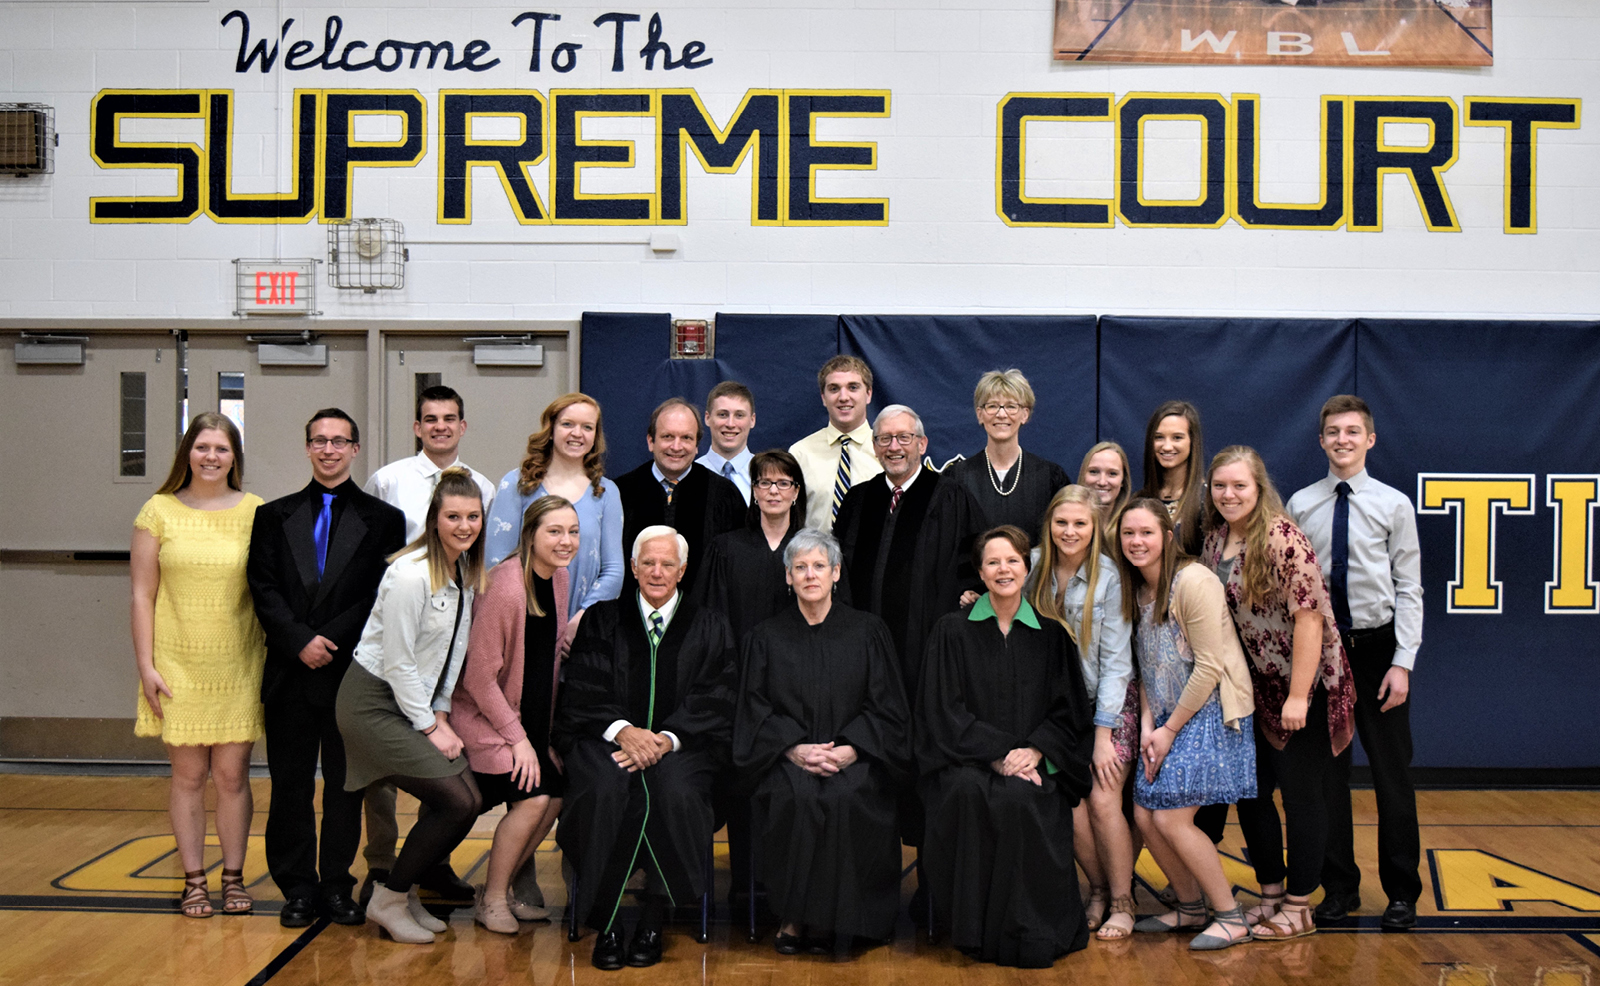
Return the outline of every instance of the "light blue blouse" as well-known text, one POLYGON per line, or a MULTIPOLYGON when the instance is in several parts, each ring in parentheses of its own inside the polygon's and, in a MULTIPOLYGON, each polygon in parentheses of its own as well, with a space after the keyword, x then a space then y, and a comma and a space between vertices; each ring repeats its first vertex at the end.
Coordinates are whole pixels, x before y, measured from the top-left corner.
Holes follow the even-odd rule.
MULTIPOLYGON (((1087 643, 1078 641, 1086 691, 1095 698, 1094 724, 1098 727, 1115 728, 1126 699, 1126 692, 1134 672, 1130 627, 1123 615, 1120 573, 1111 557, 1101 555, 1095 591, 1091 627, 1092 639, 1087 643)), ((1063 611, 1075 637, 1081 629, 1085 601, 1088 593, 1087 566, 1082 566, 1066 586, 1063 611)), ((1028 592, 1039 572, 1036 563, 1030 571, 1028 592)), ((1051 591, 1059 596, 1060 591, 1051 572, 1051 591)), ((1034 562, 1038 559, 1038 549, 1033 549, 1034 562)))
MULTIPOLYGON (((623 514, 619 491, 610 479, 602 478, 602 496, 594 496, 591 489, 574 505, 579 521, 580 539, 578 553, 568 565, 571 582, 569 597, 569 616, 595 603, 616 598, 622 586, 625 564, 622 546, 623 514)), ((486 567, 491 568, 517 551, 523 514, 530 503, 549 492, 541 485, 525 496, 517 492, 521 468, 513 468, 500 482, 486 525, 486 567)))

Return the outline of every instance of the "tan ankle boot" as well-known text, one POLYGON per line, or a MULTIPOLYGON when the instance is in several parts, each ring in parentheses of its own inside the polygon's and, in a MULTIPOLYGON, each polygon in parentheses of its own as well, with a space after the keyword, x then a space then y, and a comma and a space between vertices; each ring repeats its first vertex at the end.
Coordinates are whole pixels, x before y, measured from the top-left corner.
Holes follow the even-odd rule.
POLYGON ((407 894, 407 906, 408 912, 413 921, 425 930, 434 933, 442 933, 448 930, 448 925, 430 913, 421 905, 417 890, 414 886, 407 894))
POLYGON ((367 917, 375 922, 398 943, 426 944, 434 942, 434 935, 415 921, 407 909, 407 895, 389 890, 386 886, 376 885, 366 911, 367 917))

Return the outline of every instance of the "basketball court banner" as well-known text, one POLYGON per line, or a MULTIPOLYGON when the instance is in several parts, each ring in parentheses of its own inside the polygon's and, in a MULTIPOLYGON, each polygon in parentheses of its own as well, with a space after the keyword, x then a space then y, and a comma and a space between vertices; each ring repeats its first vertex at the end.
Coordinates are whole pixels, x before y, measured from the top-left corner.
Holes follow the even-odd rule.
POLYGON ((1053 51, 1056 60, 1234 65, 1411 66, 1488 66, 1493 64, 1492 0, 1056 0, 1053 51))

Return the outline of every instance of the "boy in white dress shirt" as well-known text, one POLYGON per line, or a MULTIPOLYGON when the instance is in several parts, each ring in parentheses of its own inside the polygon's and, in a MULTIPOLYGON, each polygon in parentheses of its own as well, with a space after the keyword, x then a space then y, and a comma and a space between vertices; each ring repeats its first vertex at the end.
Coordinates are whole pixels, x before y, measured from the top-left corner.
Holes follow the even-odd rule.
MULTIPOLYGON (((1321 409, 1319 441, 1330 463, 1329 476, 1293 494, 1286 509, 1311 542, 1329 585, 1336 621, 1351 665, 1356 686, 1355 724, 1371 768, 1379 818, 1378 844, 1380 882, 1390 902, 1381 919, 1385 930, 1406 930, 1415 926, 1415 904, 1421 893, 1419 836, 1414 788, 1409 773, 1412 751, 1408 704, 1410 676, 1420 646, 1423 616, 1419 545, 1413 504, 1403 493, 1372 478, 1366 471, 1366 456, 1377 440, 1370 410, 1361 397, 1337 394, 1321 409)), ((1337 922, 1359 907, 1360 871, 1354 859, 1349 783, 1351 751, 1346 748, 1328 777, 1329 838, 1322 879, 1326 896, 1315 912, 1319 923, 1337 922)))
POLYGON ((752 392, 745 386, 735 381, 722 381, 707 394, 704 422, 710 435, 710 447, 697 461, 700 465, 734 483, 748 506, 752 496, 752 481, 749 474, 749 465, 753 455, 748 448, 749 435, 756 423, 752 392))

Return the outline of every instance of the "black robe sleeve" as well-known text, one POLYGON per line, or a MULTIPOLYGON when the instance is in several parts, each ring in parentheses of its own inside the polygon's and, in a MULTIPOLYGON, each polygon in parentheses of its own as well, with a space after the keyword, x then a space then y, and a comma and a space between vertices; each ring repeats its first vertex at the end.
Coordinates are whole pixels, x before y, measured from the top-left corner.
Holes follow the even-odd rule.
MULTIPOLYGON (((919 660, 925 650, 932 627, 945 614, 958 611, 960 597, 968 589, 982 594, 984 586, 971 562, 972 543, 984 530, 982 512, 972 495, 959 480, 941 478, 940 486, 929 506, 913 567, 913 573, 920 583, 910 600, 906 632, 906 655, 911 662, 919 660)), ((907 668, 907 683, 921 681, 920 667, 907 668)))
POLYGON ((1026 743, 1041 751, 1048 762, 1052 778, 1076 800, 1086 797, 1092 785, 1092 765, 1094 736, 1093 717, 1094 708, 1087 695, 1076 648, 1064 630, 1058 635, 1065 639, 1062 658, 1054 678, 1051 700, 1044 719, 1029 733, 1026 743))
POLYGON ((619 623, 619 601, 613 600, 593 605, 586 611, 563 667, 563 682, 558 694, 557 711, 552 730, 552 740, 559 750, 566 750, 579 737, 601 738, 608 727, 617 720, 630 718, 626 705, 626 690, 617 687, 615 665, 628 646, 619 623))
POLYGON ((808 731, 798 720, 775 709, 772 701, 769 675, 773 658, 784 646, 777 619, 758 626, 747 638, 742 655, 742 670, 733 744, 733 762, 740 771, 753 778, 763 775, 796 744, 806 742, 808 731))
POLYGON ((721 748, 724 757, 731 742, 737 670, 734 642, 726 620, 720 613, 696 608, 692 614, 681 612, 673 618, 688 617, 692 622, 679 652, 680 682, 677 708, 659 724, 658 731, 676 734, 686 749, 721 748))
POLYGON ((839 729, 836 742, 854 747, 861 759, 876 762, 886 770, 892 783, 902 784, 911 777, 910 732, 910 711, 892 640, 887 627, 881 620, 866 614, 861 614, 870 625, 863 641, 862 655, 867 665, 867 688, 864 703, 859 713, 839 729))

